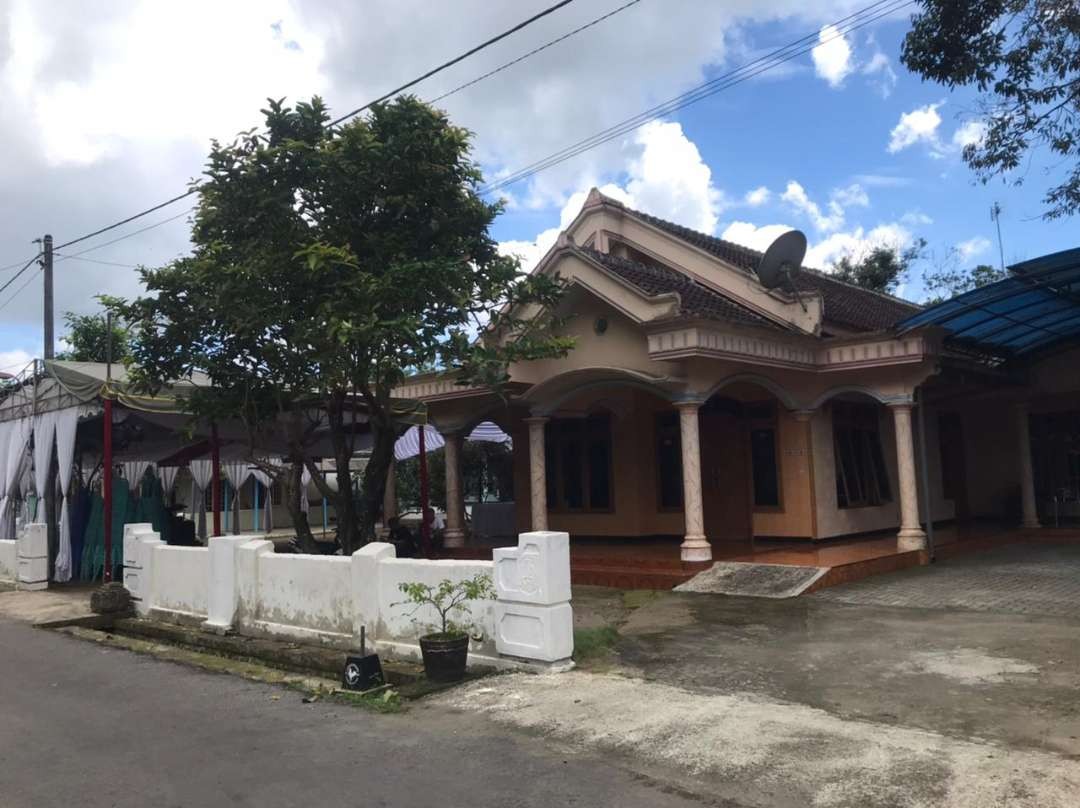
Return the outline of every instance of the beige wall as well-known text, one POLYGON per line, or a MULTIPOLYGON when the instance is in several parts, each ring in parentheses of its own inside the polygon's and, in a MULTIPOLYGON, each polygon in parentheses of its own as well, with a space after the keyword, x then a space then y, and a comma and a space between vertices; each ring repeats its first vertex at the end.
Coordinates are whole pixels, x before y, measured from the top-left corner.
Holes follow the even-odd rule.
POLYGON ((766 537, 809 538, 814 536, 814 518, 812 496, 813 469, 812 464, 812 446, 810 438, 810 424, 798 421, 788 412, 780 408, 777 422, 778 458, 781 486, 781 510, 755 510, 752 519, 754 536, 766 537))

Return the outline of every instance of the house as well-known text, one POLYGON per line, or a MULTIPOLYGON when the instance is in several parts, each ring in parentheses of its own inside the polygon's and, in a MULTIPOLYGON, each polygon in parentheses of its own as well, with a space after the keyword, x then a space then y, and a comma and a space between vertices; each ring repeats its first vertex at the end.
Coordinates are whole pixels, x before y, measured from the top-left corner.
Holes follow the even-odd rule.
MULTIPOLYGON (((821 271, 806 269, 794 277, 794 287, 765 288, 754 273, 762 254, 627 207, 593 189, 582 209, 534 271, 559 274, 568 284, 559 313, 577 346, 564 358, 516 364, 510 368, 509 400, 483 388, 458 385, 451 374, 412 377, 397 394, 426 403, 430 421, 446 438, 448 506, 446 544, 459 547, 466 536, 458 465, 462 438, 477 422, 492 421, 513 437, 517 529, 569 531, 573 540, 669 538, 684 563, 708 562, 720 546, 753 538, 815 542, 859 534, 894 535, 898 552, 924 549, 927 523, 990 516, 1038 525, 1037 458, 1032 462, 1030 414, 1080 412, 1080 382, 1075 351, 1019 362, 1004 361, 976 340, 954 339, 947 322, 909 326, 926 312, 908 301, 848 285, 821 271)), ((1065 470, 1068 484, 1080 485, 1080 453, 1044 461, 1065 470)), ((1057 419, 1058 427, 1080 434, 1076 421, 1057 419)), ((1044 500, 1052 483, 1048 470, 1041 487, 1044 500)))

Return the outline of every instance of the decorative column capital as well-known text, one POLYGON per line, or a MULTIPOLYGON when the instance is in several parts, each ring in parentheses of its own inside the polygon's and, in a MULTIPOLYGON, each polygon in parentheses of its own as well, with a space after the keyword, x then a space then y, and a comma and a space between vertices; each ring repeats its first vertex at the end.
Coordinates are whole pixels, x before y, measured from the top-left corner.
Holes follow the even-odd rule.
POLYGON ((691 410, 696 411, 700 409, 705 402, 700 398, 687 398, 674 401, 673 406, 680 410, 691 410))
POLYGON ((897 396, 885 402, 886 406, 895 412, 900 411, 910 412, 914 406, 914 402, 912 396, 897 396))
POLYGON ((805 423, 811 421, 816 411, 812 409, 800 409, 791 411, 791 415, 796 422, 805 423))
POLYGON ((531 425, 544 425, 550 421, 550 417, 545 415, 531 415, 523 419, 524 423, 531 425))

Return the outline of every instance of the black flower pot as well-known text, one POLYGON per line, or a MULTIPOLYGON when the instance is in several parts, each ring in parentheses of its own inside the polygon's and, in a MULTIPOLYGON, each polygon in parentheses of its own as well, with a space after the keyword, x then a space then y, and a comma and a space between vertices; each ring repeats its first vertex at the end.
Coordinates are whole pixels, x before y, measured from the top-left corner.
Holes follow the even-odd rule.
POLYGON ((469 635, 448 635, 439 633, 422 636, 419 641, 423 658, 425 673, 428 679, 438 682, 459 681, 465 674, 469 640, 469 635))

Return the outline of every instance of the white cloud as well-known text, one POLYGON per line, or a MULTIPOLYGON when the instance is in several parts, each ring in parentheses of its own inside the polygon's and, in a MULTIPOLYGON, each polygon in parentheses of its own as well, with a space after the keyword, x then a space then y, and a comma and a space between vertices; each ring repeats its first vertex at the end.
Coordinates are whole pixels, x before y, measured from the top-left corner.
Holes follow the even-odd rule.
POLYGON ((930 216, 919 210, 905 212, 900 218, 900 223, 910 226, 926 226, 932 224, 934 220, 930 216))
POLYGON ((866 192, 860 184, 856 183, 846 187, 833 189, 824 211, 820 205, 811 199, 802 185, 792 179, 781 196, 782 200, 787 203, 797 212, 807 217, 818 230, 825 232, 837 230, 845 224, 845 209, 852 207, 867 207, 870 201, 866 192))
POLYGON ((942 119, 937 110, 946 102, 942 101, 923 106, 902 114, 898 123, 891 131, 887 150, 891 153, 896 153, 919 143, 925 143, 930 147, 932 153, 940 153, 941 147, 938 132, 942 119))
MULTIPOLYGON (((714 186, 710 169, 704 162, 695 144, 686 137, 679 123, 657 121, 642 127, 635 136, 627 166, 628 178, 624 186, 609 183, 598 188, 602 193, 634 208, 710 234, 715 231, 720 213, 727 204, 721 191, 714 186)), ((585 182, 582 187, 567 197, 561 209, 559 226, 545 229, 532 241, 515 240, 500 243, 500 252, 521 257, 523 268, 531 270, 556 241, 560 232, 567 227, 580 211, 592 182, 585 182)))
POLYGON ((854 69, 852 49, 846 38, 835 26, 827 25, 821 28, 819 34, 819 44, 812 49, 811 54, 816 74, 834 88, 841 86, 844 80, 854 69))
POLYGON ((758 226, 746 221, 734 221, 724 229, 720 237, 725 239, 762 252, 780 235, 793 229, 791 226, 783 224, 774 224, 758 226))
POLYGON ((24 350, 18 349, 0 351, 0 374, 16 374, 25 368, 34 358, 31 354, 24 350))
POLYGON ((805 262, 808 267, 826 268, 844 256, 851 256, 857 259, 876 247, 883 246, 901 249, 912 243, 913 239, 912 233, 900 223, 882 223, 867 231, 861 225, 849 231, 833 233, 823 240, 812 245, 808 250, 805 262))
POLYGON ((894 175, 869 173, 865 174, 854 175, 854 180, 860 184, 869 187, 885 187, 889 188, 902 187, 912 184, 912 180, 908 177, 894 175))
POLYGON ((961 149, 968 145, 977 145, 982 143, 986 133, 986 126, 984 122, 975 120, 971 120, 963 123, 954 132, 952 138, 952 144, 956 147, 961 149))
POLYGON ((771 197, 771 191, 765 186, 759 186, 759 187, 747 192, 744 197, 744 202, 747 206, 754 207, 759 207, 767 203, 771 197))
POLYGON ((861 69, 862 74, 868 77, 871 84, 876 88, 883 98, 888 98, 894 89, 898 79, 889 59, 881 50, 875 50, 871 58, 861 69))
POLYGON ((955 245, 955 249, 961 260, 966 262, 990 249, 991 243, 987 238, 980 236, 974 237, 960 242, 955 245))

